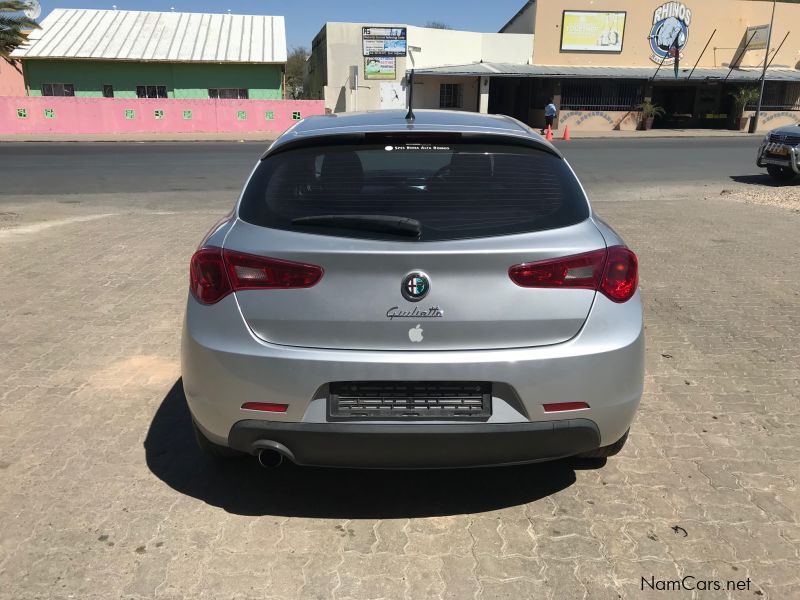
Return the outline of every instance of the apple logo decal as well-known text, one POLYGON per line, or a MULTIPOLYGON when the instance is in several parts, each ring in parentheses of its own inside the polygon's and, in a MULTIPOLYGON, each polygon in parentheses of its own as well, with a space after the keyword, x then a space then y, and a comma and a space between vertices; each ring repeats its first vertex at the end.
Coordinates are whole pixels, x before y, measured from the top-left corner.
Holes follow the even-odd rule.
POLYGON ((409 330, 408 335, 411 342, 415 343, 419 343, 423 341, 423 330, 419 323, 416 327, 409 330))

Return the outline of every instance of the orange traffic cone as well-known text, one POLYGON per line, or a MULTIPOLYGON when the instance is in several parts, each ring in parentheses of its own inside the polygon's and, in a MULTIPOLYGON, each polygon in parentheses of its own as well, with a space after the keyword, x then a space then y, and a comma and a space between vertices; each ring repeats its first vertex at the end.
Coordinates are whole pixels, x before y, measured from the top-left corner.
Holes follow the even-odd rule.
POLYGON ((551 141, 553 140, 553 136, 551 128, 552 127, 548 125, 546 133, 546 139, 547 141, 551 141))
POLYGON ((570 136, 568 128, 568 126, 565 126, 563 137, 563 141, 568 141, 571 139, 570 136))

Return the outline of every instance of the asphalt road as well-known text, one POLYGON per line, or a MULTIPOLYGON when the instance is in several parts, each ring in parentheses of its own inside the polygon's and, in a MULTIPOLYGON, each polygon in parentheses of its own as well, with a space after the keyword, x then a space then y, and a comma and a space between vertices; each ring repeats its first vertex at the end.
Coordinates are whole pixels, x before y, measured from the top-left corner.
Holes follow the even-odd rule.
MULTIPOLYGON (((264 143, 7 143, 0 146, 0 203, 10 195, 33 195, 95 194, 221 191, 236 192, 265 147, 264 143)), ((756 140, 752 138, 676 138, 672 139, 592 139, 558 143, 590 192, 621 186, 687 184, 700 183, 725 185, 733 180, 757 175, 762 171, 754 165, 756 140)))

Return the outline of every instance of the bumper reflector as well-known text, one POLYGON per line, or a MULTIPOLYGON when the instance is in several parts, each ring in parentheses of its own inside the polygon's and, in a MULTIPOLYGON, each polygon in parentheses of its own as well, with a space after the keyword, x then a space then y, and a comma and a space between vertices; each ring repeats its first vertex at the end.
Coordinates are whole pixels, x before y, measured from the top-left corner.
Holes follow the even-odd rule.
POLYGON ((543 404, 545 413, 555 412, 559 412, 581 410, 590 408, 588 404, 584 402, 569 402, 565 403, 543 404))
POLYGON ((288 405, 284 404, 254 402, 253 402, 247 402, 240 407, 245 410, 250 410, 266 412, 283 413, 287 411, 288 405))

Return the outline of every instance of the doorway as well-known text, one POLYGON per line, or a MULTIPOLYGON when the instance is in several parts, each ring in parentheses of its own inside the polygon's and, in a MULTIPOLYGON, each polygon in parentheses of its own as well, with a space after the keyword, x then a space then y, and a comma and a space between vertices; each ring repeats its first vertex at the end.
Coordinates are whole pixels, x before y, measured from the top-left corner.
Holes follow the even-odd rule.
POLYGON ((653 128, 675 129, 697 128, 702 126, 700 115, 695 112, 698 86, 681 84, 663 84, 654 86, 653 93, 653 102, 663 108, 665 112, 663 116, 655 118, 653 128))
POLYGON ((492 77, 490 84, 489 103, 488 110, 490 114, 504 114, 520 120, 524 122, 528 122, 528 108, 530 104, 530 80, 525 78, 507 77, 492 77))

